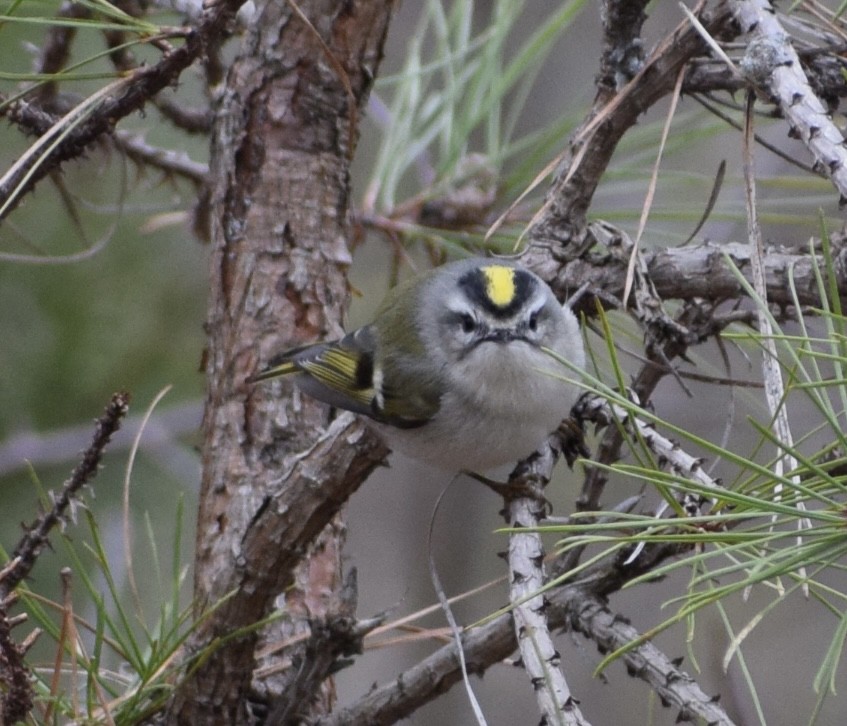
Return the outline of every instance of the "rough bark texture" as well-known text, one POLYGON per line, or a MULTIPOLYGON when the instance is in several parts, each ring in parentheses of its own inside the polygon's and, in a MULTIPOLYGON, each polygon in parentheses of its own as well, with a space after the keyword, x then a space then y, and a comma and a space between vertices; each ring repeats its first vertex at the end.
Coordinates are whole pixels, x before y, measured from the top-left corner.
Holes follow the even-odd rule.
MULTIPOLYGON (((301 398, 280 384, 253 388, 243 380, 272 354, 288 346, 337 334, 347 303, 349 161, 356 136, 358 112, 378 65, 393 2, 314 0, 298 3, 270 2, 259 5, 242 49, 231 67, 222 93, 212 146, 212 230, 211 291, 202 485, 197 537, 195 595, 198 614, 230 595, 200 626, 189 647, 193 652, 268 615, 277 596, 293 584, 319 593, 286 593, 301 604, 299 615, 320 618, 320 608, 332 609, 339 578, 338 546, 327 540, 311 551, 329 559, 310 568, 319 575, 314 582, 295 576, 295 568, 317 536, 385 453, 384 446, 349 416, 329 423, 326 407, 301 398)), ((171 724, 244 723, 257 635, 252 633, 231 641, 211 655, 182 687, 170 709, 171 724)), ((339 537, 344 528, 336 523, 331 530, 339 537)))
MULTIPOLYGON (((386 451, 349 413, 330 420, 328 411, 278 382, 251 388, 243 380, 282 348, 338 334, 347 299, 349 162, 355 142, 358 115, 379 61, 391 0, 259 0, 242 49, 230 67, 221 47, 244 0, 209 0, 185 4, 193 23, 158 48, 159 62, 133 68, 127 53, 110 54, 122 77, 100 90, 85 120, 72 125, 55 102, 61 83, 47 84, 40 94, 0 104, 0 111, 25 133, 41 137, 0 180, 0 205, 12 212, 36 184, 104 139, 125 116, 151 102, 182 129, 206 131, 211 115, 155 95, 177 82, 184 70, 202 58, 208 95, 217 99, 211 171, 115 130, 113 145, 131 160, 201 183, 210 178, 213 242, 204 461, 195 579, 198 625, 185 654, 200 656, 167 710, 171 724, 242 724, 252 697, 262 700, 267 724, 392 724, 461 680, 453 642, 333 714, 328 674, 357 649, 374 621, 356 620, 355 577, 342 578, 339 561, 345 525, 337 513, 386 451), (286 612, 270 632, 253 630, 276 605, 286 612)), ((841 136, 827 116, 847 93, 841 36, 822 27, 818 44, 785 35, 786 25, 766 0, 712 0, 695 4, 702 26, 715 38, 748 42, 740 76, 720 62, 688 18, 646 53, 642 33, 647 0, 604 0, 602 44, 594 103, 560 157, 544 205, 530 223, 527 262, 563 297, 580 289, 574 309, 592 316, 597 303, 629 310, 645 335, 644 362, 630 380, 635 397, 647 405, 662 377, 695 373, 678 367, 691 347, 716 337, 728 323, 753 321, 733 265, 749 279, 755 245, 725 241, 639 250, 621 229, 588 220, 593 196, 620 141, 649 109, 673 92, 681 78, 683 93, 756 89, 785 120, 788 135, 804 145, 844 199, 847 164, 841 136), (630 269, 634 295, 620 300, 630 269)), ((604 600, 626 583, 685 550, 667 545, 594 565, 538 603, 534 631, 569 626, 593 639, 605 653, 640 637, 604 600)), ((774 307, 821 306, 818 270, 826 271, 843 307, 847 304, 847 239, 832 235, 832 268, 815 247, 767 249, 763 285, 774 307)), ((678 710, 678 721, 730 724, 721 706, 651 644, 621 656, 630 671, 678 710)), ((392 245, 406 239, 403 224, 479 226, 498 201, 491 195, 465 217, 434 214, 445 202, 421 202, 431 190, 422 190, 393 210, 371 209, 359 219, 383 232, 392 245)), ((510 614, 463 635, 462 648, 469 672, 481 674, 514 650, 519 639, 532 646, 517 609, 517 634, 510 614)), ((14 642, 0 605, 0 671, 13 671, 4 711, 12 721, 30 710, 28 676, 21 659, 27 645, 14 642)), ((698 459, 636 422, 642 440, 674 475, 707 493, 698 459)), ((74 31, 58 25, 43 44, 36 70, 53 73, 68 64, 74 31)), ((592 511, 609 495, 606 469, 593 466, 586 474, 576 509, 592 511)), ((23 555, 5 572, 7 590, 28 571, 46 540, 37 528, 27 534, 23 555)), ((603 466, 620 461, 624 437, 606 415, 604 432, 593 459, 603 466)), ((511 577, 543 579, 539 549, 530 541, 511 566, 511 577)), ((559 663, 550 647, 534 665, 522 658, 534 688, 547 685, 543 665, 559 663)), ((548 571, 559 576, 585 560, 577 547, 557 558, 548 571)), ((558 721, 564 696, 540 705, 558 721)), ((3 254, 4 260, 43 261, 42 256, 3 254)), ((90 14, 66 4, 59 15, 90 14)), ((118 5, 135 13, 136 4, 119 0, 118 5)), ((122 36, 108 33, 114 51, 122 36)))

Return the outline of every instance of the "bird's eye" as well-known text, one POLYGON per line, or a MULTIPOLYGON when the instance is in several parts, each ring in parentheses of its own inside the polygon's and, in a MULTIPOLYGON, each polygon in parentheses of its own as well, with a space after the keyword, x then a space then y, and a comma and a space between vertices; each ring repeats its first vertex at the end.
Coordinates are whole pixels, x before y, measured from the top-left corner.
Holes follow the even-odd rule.
POLYGON ((539 311, 533 311, 529 317, 528 326, 531 332, 536 332, 538 327, 538 323, 539 311))
POLYGON ((473 332, 476 328, 476 324, 474 319, 471 315, 467 313, 463 313, 460 317, 461 326, 463 332, 468 334, 473 332))

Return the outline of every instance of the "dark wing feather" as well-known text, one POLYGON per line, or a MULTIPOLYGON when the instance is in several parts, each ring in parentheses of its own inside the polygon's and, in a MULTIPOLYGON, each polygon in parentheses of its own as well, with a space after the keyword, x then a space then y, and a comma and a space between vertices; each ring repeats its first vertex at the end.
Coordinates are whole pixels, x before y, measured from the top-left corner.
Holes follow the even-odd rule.
POLYGON ((337 341, 306 346, 288 351, 272 359, 267 368, 250 378, 248 382, 256 382, 280 376, 294 375, 299 388, 309 395, 336 407, 367 415, 376 421, 401 428, 413 428, 426 424, 439 409, 438 386, 412 362, 419 360, 418 355, 395 351, 387 357, 383 366, 376 356, 377 341, 374 325, 368 325, 354 331, 337 341), (397 365, 401 357, 404 364, 397 365))
POLYGON ((334 342, 312 345, 283 354, 276 367, 288 373, 297 373, 297 384, 306 394, 337 407, 372 416, 376 394, 373 383, 373 365, 375 340, 371 326, 365 326, 334 342))

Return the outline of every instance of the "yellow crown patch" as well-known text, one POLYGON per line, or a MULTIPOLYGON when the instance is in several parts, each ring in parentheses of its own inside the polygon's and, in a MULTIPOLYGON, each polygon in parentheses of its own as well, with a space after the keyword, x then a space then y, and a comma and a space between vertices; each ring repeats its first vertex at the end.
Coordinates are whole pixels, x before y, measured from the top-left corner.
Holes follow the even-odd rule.
POLYGON ((493 265, 481 267, 481 271, 485 277, 486 286, 485 292, 491 303, 498 307, 506 307, 512 303, 516 294, 515 271, 513 268, 500 265, 493 265))

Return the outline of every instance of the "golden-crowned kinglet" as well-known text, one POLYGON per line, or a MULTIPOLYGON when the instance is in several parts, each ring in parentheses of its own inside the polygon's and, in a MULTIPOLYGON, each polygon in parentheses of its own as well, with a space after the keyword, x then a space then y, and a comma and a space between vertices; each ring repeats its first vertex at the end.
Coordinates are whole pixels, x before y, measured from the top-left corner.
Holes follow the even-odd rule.
POLYGON ((575 388, 561 379, 573 373, 541 349, 548 348, 578 367, 584 366, 584 351, 578 323, 572 312, 558 303, 550 288, 538 276, 509 261, 475 258, 449 263, 398 285, 388 294, 374 321, 335 341, 304 346, 275 357, 251 382, 291 374, 301 390, 326 403, 368 416, 391 448, 440 468, 480 472, 521 459, 534 451, 568 414, 575 398, 575 388))

